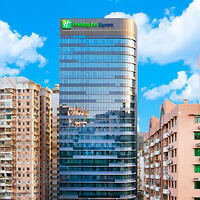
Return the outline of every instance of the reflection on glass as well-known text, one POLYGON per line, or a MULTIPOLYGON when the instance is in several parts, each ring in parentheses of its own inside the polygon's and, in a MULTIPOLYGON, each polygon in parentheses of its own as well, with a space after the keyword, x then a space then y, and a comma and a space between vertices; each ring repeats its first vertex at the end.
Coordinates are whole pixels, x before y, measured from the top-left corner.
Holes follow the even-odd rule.
POLYGON ((67 199, 82 198, 100 199, 109 198, 135 199, 136 191, 136 123, 135 78, 135 41, 132 39, 121 39, 117 38, 113 39, 103 38, 93 39, 80 38, 70 36, 71 38, 61 37, 60 50, 60 102, 61 106, 60 113, 60 196, 67 199), (85 47, 81 47, 84 43, 85 47))

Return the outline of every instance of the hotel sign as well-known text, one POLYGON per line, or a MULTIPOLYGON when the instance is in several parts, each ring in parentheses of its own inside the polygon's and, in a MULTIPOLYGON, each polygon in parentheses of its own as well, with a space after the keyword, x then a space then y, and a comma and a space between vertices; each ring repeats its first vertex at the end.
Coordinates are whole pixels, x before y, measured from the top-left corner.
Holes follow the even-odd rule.
POLYGON ((109 23, 95 23, 92 21, 88 23, 89 22, 75 22, 77 21, 72 22, 72 20, 62 20, 62 29, 71 29, 73 27, 84 27, 88 28, 95 27, 103 27, 101 28, 108 27, 113 27, 114 25, 115 24, 109 23))

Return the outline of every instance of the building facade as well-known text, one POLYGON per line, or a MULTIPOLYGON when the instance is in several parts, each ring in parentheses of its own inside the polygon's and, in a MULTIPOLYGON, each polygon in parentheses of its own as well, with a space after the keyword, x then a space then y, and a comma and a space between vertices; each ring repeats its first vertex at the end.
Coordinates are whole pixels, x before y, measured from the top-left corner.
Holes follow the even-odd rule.
POLYGON ((52 119, 52 123, 51 121, 52 126, 51 143, 51 155, 50 178, 50 200, 57 200, 58 198, 59 177, 59 85, 55 85, 55 86, 52 91, 51 98, 51 103, 52 119))
POLYGON ((41 87, 40 90, 40 175, 41 195, 40 199, 50 199, 50 174, 51 156, 51 130, 52 126, 51 121, 51 90, 46 88, 41 87))
POLYGON ((137 133, 137 103, 136 99, 137 93, 137 78, 136 27, 134 21, 129 19, 61 19, 60 24, 60 126, 60 162, 59 199, 66 199, 136 199, 137 159, 136 143, 137 133))
MULTIPOLYGON (((45 90, 38 85, 24 77, 5 77, 0 79, 0 199, 11 199, 15 200, 20 199, 29 200, 27 199, 37 200, 41 198, 41 190, 46 187, 41 180, 42 175, 41 168, 44 164, 40 164, 41 156, 41 135, 46 135, 41 128, 41 119, 43 116, 40 109, 42 109, 41 102, 41 90, 45 90)), ((50 114, 45 113, 45 117, 50 117, 50 114)))
POLYGON ((150 120, 149 128, 149 133, 145 138, 144 146, 145 164, 145 200, 150 199, 173 200, 200 200, 200 181, 199 177, 200 169, 200 121, 200 104, 188 104, 186 99, 183 104, 179 104, 177 105, 167 100, 165 100, 160 109, 160 119, 153 117, 150 120))
POLYGON ((143 150, 144 144, 144 137, 149 133, 145 132, 138 132, 137 135, 137 196, 138 200, 142 200, 144 199, 143 195, 144 191, 144 154, 143 150))

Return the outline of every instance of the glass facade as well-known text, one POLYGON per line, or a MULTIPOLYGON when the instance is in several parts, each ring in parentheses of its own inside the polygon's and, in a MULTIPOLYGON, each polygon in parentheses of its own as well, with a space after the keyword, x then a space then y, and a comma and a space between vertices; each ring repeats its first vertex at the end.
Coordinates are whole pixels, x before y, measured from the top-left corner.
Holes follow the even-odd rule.
MULTIPOLYGON (((60 40, 60 103, 61 107, 60 112, 60 185, 59 187, 60 199, 136 199, 136 181, 137 177, 136 172, 136 145, 137 132, 136 127, 137 112, 136 91, 136 40, 135 36, 117 35, 106 29, 100 30, 95 32, 86 28, 81 28, 84 29, 83 33, 79 30, 78 36, 76 30, 72 31, 71 30, 61 31, 60 40)), ((115 19, 113 23, 115 23, 120 19, 115 19)), ((108 19, 101 19, 102 22, 108 19)))

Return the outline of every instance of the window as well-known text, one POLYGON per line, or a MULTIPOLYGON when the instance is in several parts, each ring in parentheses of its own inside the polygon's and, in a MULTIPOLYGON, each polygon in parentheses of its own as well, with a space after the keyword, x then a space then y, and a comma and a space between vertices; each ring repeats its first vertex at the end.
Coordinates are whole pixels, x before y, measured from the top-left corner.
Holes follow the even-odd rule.
POLYGON ((171 170, 172 174, 174 171, 174 165, 172 165, 171 170))
POLYGON ((194 200, 200 200, 200 197, 196 197, 198 198, 194 198, 194 200))
POLYGON ((200 165, 194 165, 194 172, 196 173, 200 173, 200 165))
POLYGON ((194 184, 194 189, 200 189, 200 181, 195 181, 194 184))
POLYGON ((198 115, 196 116, 195 117, 195 123, 200 123, 200 116, 198 115))
POLYGON ((177 133, 175 133, 175 141, 177 141, 177 133))
POLYGON ((175 149, 175 158, 177 155, 177 149, 175 149))
POLYGON ((200 148, 195 148, 194 151, 195 156, 200 156, 200 148))
POLYGON ((175 181, 175 188, 177 188, 177 181, 175 181))
POLYGON ((194 140, 200 140, 200 132, 194 132, 194 140))

